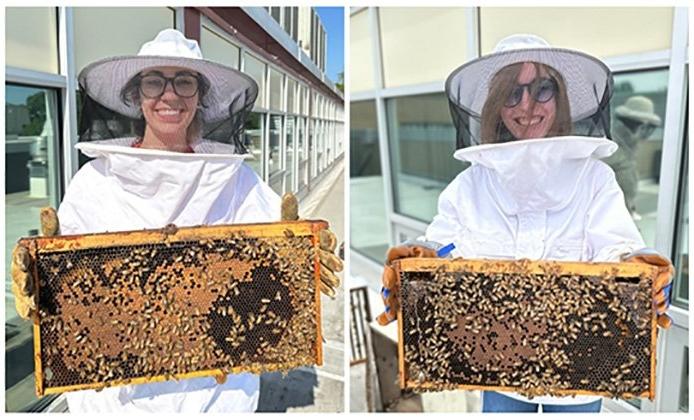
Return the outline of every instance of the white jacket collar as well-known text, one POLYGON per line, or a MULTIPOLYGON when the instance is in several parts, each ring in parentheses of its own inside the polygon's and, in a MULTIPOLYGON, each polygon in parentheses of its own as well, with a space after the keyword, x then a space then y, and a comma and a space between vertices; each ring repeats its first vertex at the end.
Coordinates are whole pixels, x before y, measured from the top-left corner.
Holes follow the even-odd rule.
POLYGON ((136 138, 130 137, 120 138, 107 140, 84 142, 78 143, 75 147, 88 157, 94 158, 103 156, 106 157, 112 154, 124 154, 134 156, 144 156, 162 157, 172 159, 217 159, 242 160, 253 155, 247 154, 243 155, 235 153, 235 147, 231 145, 221 143, 202 139, 190 145, 195 153, 183 153, 163 150, 136 148, 138 147, 131 147, 136 138))
POLYGON ((180 201, 202 190, 208 192, 210 199, 214 199, 221 190, 231 181, 247 155, 233 154, 233 146, 211 141, 203 140, 191 145, 195 153, 183 153, 159 150, 136 148, 131 146, 135 139, 130 137, 109 140, 78 143, 75 147, 90 157, 97 158, 102 162, 104 175, 119 186, 121 190, 128 194, 133 194, 143 199, 152 199, 163 200, 162 205, 172 207, 180 201))
POLYGON ((576 187, 590 160, 604 158, 615 152, 618 146, 609 139, 577 136, 564 136, 475 146, 455 151, 454 158, 487 168, 491 190, 506 213, 511 214, 532 211, 558 210, 567 204, 575 192, 576 187))

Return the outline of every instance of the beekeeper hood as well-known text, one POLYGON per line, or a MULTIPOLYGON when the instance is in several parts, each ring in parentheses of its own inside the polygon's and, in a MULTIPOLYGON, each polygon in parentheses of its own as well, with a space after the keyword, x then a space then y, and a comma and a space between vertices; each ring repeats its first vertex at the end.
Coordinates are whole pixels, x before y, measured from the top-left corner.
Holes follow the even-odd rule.
POLYGON ((454 71, 446 80, 446 90, 457 135, 457 150, 454 155, 457 159, 481 165, 491 170, 495 190, 499 195, 498 200, 508 213, 538 210, 555 210, 567 204, 588 166, 588 161, 603 158, 615 152, 617 145, 609 140, 609 101, 613 87, 612 75, 607 66, 598 59, 577 51, 550 47, 546 41, 535 35, 520 34, 510 36, 500 41, 492 53, 465 64, 454 71))
POLYGON ((446 92, 457 133, 457 149, 481 144, 505 142, 519 139, 512 127, 507 127, 500 115, 502 111, 521 106, 525 98, 534 98, 534 105, 552 102, 556 105, 556 115, 554 123, 542 137, 573 135, 597 137, 609 137, 609 102, 613 89, 613 80, 609 68, 598 59, 578 51, 552 47, 544 40, 536 35, 518 34, 502 39, 492 53, 471 61, 454 70, 446 80, 446 92), (538 73, 533 81, 520 83, 516 81, 523 69, 523 63, 532 63, 538 73))
MULTIPOLYGON (((81 120, 80 139, 76 146, 86 156, 95 159, 83 167, 73 179, 61 208, 66 220, 73 220, 75 231, 92 228, 111 231, 161 227, 169 223, 185 226, 204 224, 269 221, 265 207, 279 200, 276 195, 243 161, 247 156, 241 138, 245 119, 257 96, 258 87, 252 79, 236 70, 203 60, 197 41, 187 39, 178 31, 168 29, 160 32, 153 41, 144 44, 138 55, 110 58, 90 64, 79 75, 85 107, 81 120), (199 106, 196 112, 205 124, 201 135, 188 139, 189 153, 138 147, 137 124, 145 125, 138 101, 122 95, 123 88, 146 69, 160 66, 189 69, 200 77, 201 83, 198 87, 199 106)), ((164 89, 171 83, 174 91, 185 86, 175 86, 175 80, 168 79, 164 89)))
MULTIPOLYGON (((79 142, 143 135, 145 123, 139 101, 141 76, 145 70, 156 67, 179 67, 197 74, 198 86, 197 92, 199 100, 194 122, 200 126, 200 138, 221 143, 233 145, 237 155, 246 153, 242 136, 245 121, 258 95, 258 86, 251 77, 235 69, 204 59, 197 41, 185 38, 183 34, 173 29, 164 29, 153 40, 143 44, 137 55, 110 57, 89 64, 80 73, 78 77, 81 92, 82 114, 79 126, 79 142)), ((167 80, 164 84, 171 83, 178 94, 176 80, 167 80)), ((215 152, 228 152, 234 149, 222 148, 215 152)))

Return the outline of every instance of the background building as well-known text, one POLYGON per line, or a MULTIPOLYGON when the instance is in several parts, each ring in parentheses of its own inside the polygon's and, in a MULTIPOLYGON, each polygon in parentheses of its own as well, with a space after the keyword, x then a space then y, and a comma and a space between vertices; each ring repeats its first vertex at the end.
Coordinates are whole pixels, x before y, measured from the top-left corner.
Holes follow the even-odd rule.
MULTIPOLYGON (((643 95, 651 99, 664 124, 637 146, 636 159, 639 180, 636 198, 637 224, 647 244, 671 258, 677 268, 670 312, 675 322, 671 329, 659 332, 657 400, 605 401, 605 411, 688 411, 688 160, 688 78, 688 9, 680 8, 481 8, 352 8, 350 19, 350 174, 351 278, 354 287, 366 286, 373 316, 383 309, 377 294, 386 248, 422 234, 436 212, 439 192, 466 166, 454 159, 455 133, 444 92, 444 79, 460 64, 492 51, 498 40, 515 33, 536 33, 553 45, 581 50, 601 58, 614 72, 615 86, 611 110, 633 95, 643 95)), ((382 395, 370 397, 386 406, 400 395, 389 387, 389 378, 382 376, 393 367, 377 361, 382 395)), ((393 337, 394 324, 383 330, 372 322, 373 342, 393 337)), ((429 396, 422 395, 419 409, 427 406, 429 396)), ((477 407, 474 403, 455 407, 463 410, 477 407)), ((365 380, 353 377, 352 388, 365 380)), ((479 396, 469 392, 468 398, 473 400, 479 396)), ((448 400, 450 410, 456 401, 448 400)))
POLYGON ((246 127, 245 140, 254 159, 245 161, 279 194, 290 191, 317 205, 315 193, 328 191, 324 184, 334 182, 344 155, 343 97, 324 73, 326 44, 325 31, 314 10, 308 7, 265 8, 261 7, 224 8, 192 7, 99 8, 85 7, 34 7, 30 8, 6 8, 6 82, 5 89, 6 233, 5 240, 6 282, 5 315, 6 337, 6 409, 10 411, 44 410, 52 397, 36 400, 33 383, 33 343, 30 323, 16 317, 9 276, 9 257, 17 238, 38 233, 40 208, 49 205, 57 207, 72 177, 84 160, 75 150, 79 113, 77 76, 86 64, 108 56, 136 54, 143 43, 153 39, 161 29, 176 28, 199 42, 204 57, 241 70, 255 79, 259 86, 259 96, 246 127))

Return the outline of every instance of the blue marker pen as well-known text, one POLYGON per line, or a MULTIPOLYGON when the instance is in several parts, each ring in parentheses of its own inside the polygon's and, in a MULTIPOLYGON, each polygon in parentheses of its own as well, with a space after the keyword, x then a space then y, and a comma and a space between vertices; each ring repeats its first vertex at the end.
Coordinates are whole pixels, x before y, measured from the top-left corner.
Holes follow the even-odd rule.
POLYGON ((452 251, 456 248, 454 244, 455 243, 450 243, 450 244, 443 246, 437 250, 437 256, 441 258, 448 257, 452 251))

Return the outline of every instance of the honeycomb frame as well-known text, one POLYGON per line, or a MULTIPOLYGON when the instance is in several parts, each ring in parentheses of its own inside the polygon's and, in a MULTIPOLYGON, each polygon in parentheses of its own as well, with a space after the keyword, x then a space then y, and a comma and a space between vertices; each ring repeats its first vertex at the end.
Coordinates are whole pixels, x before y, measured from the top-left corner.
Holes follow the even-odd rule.
POLYGON ((320 289, 319 231, 329 226, 321 219, 271 223, 206 226, 78 235, 21 238, 18 242, 30 251, 37 311, 33 317, 34 331, 35 387, 37 396, 79 390, 246 372, 286 371, 301 366, 322 364, 320 289))
POLYGON ((518 260, 475 260, 428 258, 405 258, 392 263, 397 273, 401 305, 398 312, 399 387, 423 392, 456 389, 505 391, 516 392, 529 398, 544 395, 560 396, 597 395, 616 398, 655 397, 657 319, 652 301, 653 285, 658 268, 638 263, 597 263, 518 260))

